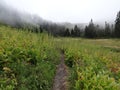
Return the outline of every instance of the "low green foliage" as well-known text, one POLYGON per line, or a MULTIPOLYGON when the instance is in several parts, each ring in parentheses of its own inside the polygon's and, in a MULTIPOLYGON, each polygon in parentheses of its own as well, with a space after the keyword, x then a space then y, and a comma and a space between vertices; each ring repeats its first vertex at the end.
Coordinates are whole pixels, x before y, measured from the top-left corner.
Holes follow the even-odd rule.
POLYGON ((65 56, 65 63, 69 68, 69 82, 70 90, 120 90, 120 40, 118 39, 96 39, 90 40, 92 39, 72 38, 53 38, 52 36, 48 36, 46 33, 38 34, 33 33, 16 29, 8 27, 2 26, 0 26, 0 90, 50 90, 52 89, 53 81, 55 74, 56 69, 56 65, 58 65, 60 57, 60 53, 59 49, 60 49, 64 52, 65 56))
POLYGON ((59 56, 60 56, 57 50, 55 50, 54 45, 53 39, 52 37, 47 35, 48 34, 35 34, 30 32, 19 30, 17 30, 13 28, 1 26, 0 29, 0 90, 49 90, 52 88, 53 80, 55 74, 56 68, 57 63, 58 65, 59 60, 59 56))
POLYGON ((120 43, 120 40, 117 40, 119 41, 115 43, 115 41, 115 39, 97 40, 85 39, 69 38, 65 38, 63 39, 59 39, 59 43, 62 43, 61 49, 62 47, 65 51, 65 62, 68 67, 71 67, 69 68, 70 78, 69 76, 70 85, 69 85, 71 90, 120 90, 120 54, 119 50, 120 46, 117 44, 120 43), (105 44, 102 42, 107 41, 104 43, 108 43, 109 44, 105 44), (105 47, 108 46, 112 46, 108 48, 105 47), (110 43, 113 42, 114 42, 114 43, 110 43))

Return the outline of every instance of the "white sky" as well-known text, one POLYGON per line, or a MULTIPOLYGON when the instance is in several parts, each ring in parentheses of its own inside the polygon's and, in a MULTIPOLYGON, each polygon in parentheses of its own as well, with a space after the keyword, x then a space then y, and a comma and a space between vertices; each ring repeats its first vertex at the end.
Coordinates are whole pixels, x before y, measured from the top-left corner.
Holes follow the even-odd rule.
POLYGON ((19 10, 31 13, 32 14, 36 14, 42 17, 42 18, 56 22, 64 22, 81 23, 85 23, 89 22, 91 18, 95 21, 101 21, 110 20, 114 20, 116 18, 116 14, 120 9, 120 0, 4 0, 6 3, 18 9, 19 10))

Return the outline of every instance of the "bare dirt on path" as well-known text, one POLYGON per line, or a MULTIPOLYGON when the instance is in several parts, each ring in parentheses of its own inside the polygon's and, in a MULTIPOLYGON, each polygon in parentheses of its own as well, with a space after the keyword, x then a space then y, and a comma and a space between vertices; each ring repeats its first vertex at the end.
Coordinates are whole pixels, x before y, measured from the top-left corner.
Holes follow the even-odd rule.
POLYGON ((64 52, 61 51, 61 54, 60 63, 57 68, 56 75, 54 79, 53 90, 68 90, 68 81, 67 83, 68 79, 67 81, 68 77, 68 73, 67 68, 64 62, 65 57, 64 52))

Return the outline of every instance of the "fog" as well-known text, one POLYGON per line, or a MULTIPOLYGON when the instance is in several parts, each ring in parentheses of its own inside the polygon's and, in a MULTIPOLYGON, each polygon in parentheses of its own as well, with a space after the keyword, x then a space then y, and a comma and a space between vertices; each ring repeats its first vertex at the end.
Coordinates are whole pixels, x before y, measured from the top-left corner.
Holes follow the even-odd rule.
POLYGON ((39 23, 47 22, 45 20, 56 22, 60 22, 81 23, 88 23, 90 20, 92 18, 94 22, 100 23, 104 23, 106 21, 110 22, 114 22, 116 17, 117 12, 120 10, 120 4, 119 6, 120 0, 0 0, 0 21, 5 22, 8 24, 14 25, 17 23, 22 23, 22 22, 36 25, 39 23))
MULTIPOLYGON (((108 28, 111 34, 107 36, 109 37, 113 37, 114 35, 112 31, 114 30, 116 16, 120 9, 120 4, 119 6, 120 1, 118 0, 73 0, 0 0, 0 26, 2 22, 2 24, 6 24, 13 27, 31 30, 33 32, 41 32, 46 31, 51 34, 55 36, 59 35, 61 36, 65 36, 67 32, 67 36, 68 34, 69 36, 71 32, 72 33, 71 36, 78 36, 78 33, 80 37, 80 32, 82 32, 81 36, 82 35, 84 35, 84 30, 86 30, 92 22, 92 24, 94 28, 91 30, 96 30, 95 32, 97 33, 101 32, 101 37, 104 37, 105 33, 106 26, 108 28), (77 35, 74 35, 74 32, 75 30, 79 31, 75 34, 77 35)), ((99 34, 96 34, 94 32, 95 37, 98 35, 98 37, 100 37, 99 34)))
POLYGON ((116 14, 120 9, 120 0, 4 0, 6 3, 15 8, 18 10, 25 12, 29 12, 31 14, 35 14, 41 16, 42 18, 56 22, 63 22, 80 23, 85 23, 89 22, 91 18, 96 22, 107 21, 111 21, 115 19, 116 15, 116 14))
POLYGON ((1 0, 0 3, 0 23, 8 24, 12 26, 21 25, 28 24, 36 26, 37 25, 41 23, 45 22, 43 19, 36 15, 31 14, 23 11, 20 11, 14 7, 12 7, 8 4, 1 0))

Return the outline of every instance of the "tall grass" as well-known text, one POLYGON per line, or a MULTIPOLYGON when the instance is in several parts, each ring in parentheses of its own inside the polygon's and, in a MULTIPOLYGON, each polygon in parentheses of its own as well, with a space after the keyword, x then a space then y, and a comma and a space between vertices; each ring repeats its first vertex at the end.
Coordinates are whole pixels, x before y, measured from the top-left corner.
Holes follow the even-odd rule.
POLYGON ((40 33, 37 34, 26 31, 16 29, 8 27, 2 26, 0 26, 0 90, 50 90, 52 89, 53 81, 55 75, 56 67, 59 63, 60 54, 59 49, 61 49, 65 51, 65 63, 69 68, 68 67, 69 73, 69 82, 70 90, 120 90, 120 40, 118 39, 96 39, 96 40, 77 38, 57 38, 47 35, 49 34, 44 33, 40 34, 40 33))
POLYGON ((119 42, 115 42, 116 41, 111 39, 105 40, 99 40, 75 39, 65 38, 63 39, 59 39, 59 43, 58 44, 62 43, 61 49, 62 47, 65 51, 65 57, 66 55, 65 62, 67 66, 68 66, 70 70, 70 74, 69 81, 71 82, 70 87, 71 90, 119 90, 120 88, 120 53, 119 49, 120 45, 117 44, 120 43, 120 40, 116 40, 119 42), (106 48, 107 46, 111 46, 110 48, 106 48), (109 43, 110 44, 103 44, 105 43, 109 43), (110 43, 112 42, 113 42, 115 43, 110 43), (114 47, 118 46, 117 47, 117 48, 114 47), (112 46, 112 50, 111 48, 112 46))
POLYGON ((59 59, 59 55, 58 51, 54 48, 54 40, 52 36, 48 36, 48 35, 44 33, 42 34, 37 34, 26 31, 18 30, 13 28, 1 26, 0 29, 0 89, 3 90, 45 90, 50 90, 52 87, 53 80, 55 73, 57 63, 58 65, 59 59))

